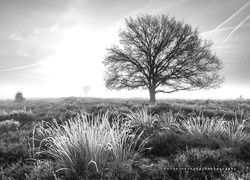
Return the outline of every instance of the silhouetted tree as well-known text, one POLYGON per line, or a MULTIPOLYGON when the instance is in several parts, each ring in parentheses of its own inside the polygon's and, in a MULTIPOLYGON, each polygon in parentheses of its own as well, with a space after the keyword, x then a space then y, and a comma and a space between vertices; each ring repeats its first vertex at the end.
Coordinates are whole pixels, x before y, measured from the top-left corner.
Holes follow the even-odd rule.
POLYGON ((21 102, 25 101, 25 97, 24 99, 22 92, 18 91, 15 96, 15 102, 21 102))
POLYGON ((107 89, 135 89, 140 88, 149 90, 150 98, 150 102, 155 102, 155 94, 160 92, 165 93, 170 93, 182 90, 193 90, 215 88, 223 82, 223 78, 219 76, 218 72, 222 67, 222 63, 216 55, 211 53, 211 42, 206 40, 202 40, 199 35, 197 28, 193 30, 191 26, 181 21, 176 21, 175 18, 170 18, 165 15, 140 15, 135 18, 129 17, 126 21, 126 28, 119 33, 121 47, 115 45, 108 49, 108 53, 103 62, 107 69, 104 79, 107 89))

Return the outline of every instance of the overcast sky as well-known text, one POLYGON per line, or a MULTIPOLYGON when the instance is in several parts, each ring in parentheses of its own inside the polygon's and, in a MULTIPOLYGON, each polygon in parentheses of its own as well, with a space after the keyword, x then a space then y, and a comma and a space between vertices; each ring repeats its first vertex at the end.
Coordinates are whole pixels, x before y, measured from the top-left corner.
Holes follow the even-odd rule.
POLYGON ((104 88, 103 75, 104 67, 102 63, 106 53, 106 48, 119 43, 118 31, 125 26, 125 18, 143 13, 154 14, 165 14, 175 18, 198 28, 202 38, 210 39, 214 42, 213 50, 223 62, 225 68, 220 72, 225 77, 225 81, 219 89, 207 91, 199 91, 168 94, 157 94, 157 98, 217 98, 236 98, 241 95, 246 98, 250 98, 250 3, 246 0, 126 0, 0 0, 0 99, 13 98, 17 91, 22 91, 25 97, 49 97, 76 96, 107 97, 148 97, 148 91, 110 91, 104 88))

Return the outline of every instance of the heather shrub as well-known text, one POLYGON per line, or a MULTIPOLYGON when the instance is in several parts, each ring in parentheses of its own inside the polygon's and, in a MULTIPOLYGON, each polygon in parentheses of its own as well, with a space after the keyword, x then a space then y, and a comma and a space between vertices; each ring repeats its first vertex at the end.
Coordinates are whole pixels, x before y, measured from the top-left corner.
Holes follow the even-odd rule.
POLYGON ((52 161, 48 160, 36 160, 33 164, 32 163, 33 167, 26 175, 26 179, 33 180, 42 179, 51 180, 58 179, 54 170, 55 170, 54 163, 52 161))
POLYGON ((133 170, 133 161, 128 161, 117 165, 118 164, 114 164, 109 167, 109 171, 110 170, 107 174, 107 172, 103 172, 103 177, 106 179, 112 179, 127 180, 131 180, 138 179, 140 177, 137 171, 136 172, 134 168, 133 170))
POLYGON ((18 142, 5 141, 1 140, 0 143, 0 155, 2 162, 2 163, 6 163, 8 164, 11 162, 16 162, 16 161, 21 159, 23 160, 30 157, 29 148, 28 140, 23 138, 23 139, 18 142))
POLYGON ((10 120, 7 120, 0 122, 0 135, 6 133, 10 131, 15 131, 19 128, 20 124, 18 121, 10 120))
POLYGON ((27 178, 27 175, 31 173, 33 169, 33 165, 31 164, 27 164, 20 160, 19 161, 12 163, 6 167, 3 171, 3 175, 8 179, 12 179, 12 178, 16 180, 16 179, 18 180, 22 180, 27 178))
POLYGON ((149 107, 151 112, 155 113, 153 114, 157 114, 159 115, 165 112, 167 112, 171 110, 172 111, 174 111, 174 109, 171 105, 170 103, 159 103, 161 102, 158 103, 154 105, 152 105, 149 107))
POLYGON ((221 150, 213 150, 206 148, 190 148, 192 149, 188 149, 185 151, 180 151, 175 155, 174 156, 173 164, 178 167, 222 167, 220 168, 226 167, 230 167, 230 164, 233 163, 234 159, 233 155, 225 151, 221 150))
POLYGON ((166 168, 167 167, 170 165, 168 161, 164 158, 156 158, 152 159, 146 158, 141 158, 140 160, 133 163, 134 170, 138 172, 140 178, 138 179, 149 179, 156 180, 167 179, 171 179, 168 175, 168 171, 167 173, 166 168))
POLYGON ((233 173, 234 172, 225 173, 221 174, 223 175, 223 179, 230 180, 246 180, 250 179, 250 173, 248 172, 240 171, 235 172, 233 173))
POLYGON ((0 116, 0 121, 2 121, 8 119, 13 119, 14 121, 18 121, 20 123, 20 127, 25 126, 23 125, 31 124, 35 121, 35 117, 33 113, 31 111, 21 110, 15 110, 13 111, 9 112, 11 113, 5 114, 0 116))
POLYGON ((178 178, 183 172, 187 172, 186 177, 186 178, 193 179, 207 179, 205 178, 214 179, 219 179, 223 178, 223 171, 219 169, 233 167, 233 166, 238 163, 235 161, 235 157, 231 154, 225 151, 221 150, 214 150, 206 148, 193 148, 189 149, 186 149, 186 151, 180 151, 169 159, 171 159, 172 167, 175 167, 179 169, 179 174, 178 171, 170 172, 171 177, 175 177, 178 178), (189 170, 188 171, 184 171, 181 169, 185 169, 185 168, 189 170))
POLYGON ((22 141, 25 139, 29 139, 29 136, 31 136, 31 130, 18 130, 16 131, 10 131, 7 133, 0 135, 0 141, 3 142, 3 141, 7 143, 21 142, 22 141))
POLYGON ((162 130, 155 133, 150 137, 148 142, 145 147, 150 148, 150 150, 145 152, 147 153, 146 154, 150 155, 167 157, 178 152, 178 150, 184 150, 188 144, 184 138, 175 132, 170 130, 162 130))
POLYGON ((6 165, 11 163, 16 162, 21 159, 22 160, 23 160, 30 157, 30 131, 22 130, 18 130, 14 131, 10 131, 7 133, 0 135, 0 164, 6 165))
POLYGON ((250 142, 249 142, 245 144, 240 147, 237 153, 238 158, 239 158, 246 161, 250 162, 250 142))

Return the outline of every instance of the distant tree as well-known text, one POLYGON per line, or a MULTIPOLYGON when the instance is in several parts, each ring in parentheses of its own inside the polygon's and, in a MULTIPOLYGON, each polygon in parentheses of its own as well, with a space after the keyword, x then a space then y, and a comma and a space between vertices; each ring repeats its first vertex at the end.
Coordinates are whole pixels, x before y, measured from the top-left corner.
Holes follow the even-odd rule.
POLYGON ((24 99, 22 92, 18 91, 15 96, 15 102, 21 102, 25 101, 25 97, 24 99))
POLYGON ((86 97, 88 93, 90 90, 90 86, 88 85, 86 85, 81 88, 83 88, 84 96, 86 97))
POLYGON ((241 94, 237 99, 237 100, 241 101, 245 99, 244 98, 241 94))
POLYGON ((108 53, 103 62, 107 69, 104 79, 107 88, 116 90, 125 89, 131 90, 140 88, 149 90, 150 98, 150 102, 156 102, 155 97, 156 93, 170 93, 182 90, 193 90, 215 88, 219 86, 223 82, 223 78, 219 76, 218 72, 222 67, 222 62, 216 55, 211 53, 211 42, 206 40, 202 40, 199 35, 197 28, 193 30, 191 26, 181 21, 176 21, 175 18, 170 18, 165 15, 140 15, 135 18, 129 17, 126 21, 126 28, 119 33, 121 47, 115 45, 108 49, 108 53))

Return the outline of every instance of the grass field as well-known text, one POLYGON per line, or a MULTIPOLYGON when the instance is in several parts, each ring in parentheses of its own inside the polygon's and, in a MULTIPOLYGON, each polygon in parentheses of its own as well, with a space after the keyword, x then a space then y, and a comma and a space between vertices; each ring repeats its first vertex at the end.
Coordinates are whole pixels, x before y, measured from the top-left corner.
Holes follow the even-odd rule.
POLYGON ((125 179, 204 179, 250 179, 250 100, 229 100, 225 101, 213 100, 160 100, 154 105, 150 105, 147 100, 141 99, 134 100, 130 99, 112 99, 82 98, 68 97, 70 98, 28 100, 21 103, 16 103, 12 101, 0 101, 0 179, 125 179))

